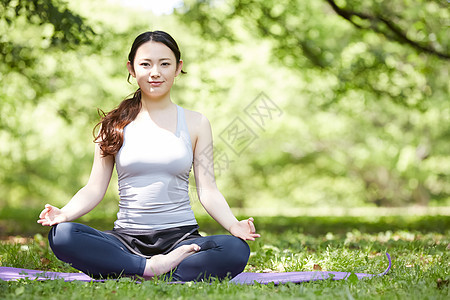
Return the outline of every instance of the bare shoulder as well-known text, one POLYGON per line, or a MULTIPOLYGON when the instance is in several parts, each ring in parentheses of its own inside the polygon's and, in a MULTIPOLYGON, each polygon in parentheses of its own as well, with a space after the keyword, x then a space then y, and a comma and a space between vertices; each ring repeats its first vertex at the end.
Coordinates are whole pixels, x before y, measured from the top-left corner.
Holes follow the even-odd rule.
POLYGON ((194 153, 200 136, 207 136, 211 135, 211 127, 209 121, 206 116, 199 112, 193 111, 184 108, 186 121, 190 135, 194 153))
POLYGON ((205 126, 210 126, 209 121, 205 115, 199 112, 194 111, 186 109, 184 109, 187 123, 189 128, 191 128, 196 132, 205 126))

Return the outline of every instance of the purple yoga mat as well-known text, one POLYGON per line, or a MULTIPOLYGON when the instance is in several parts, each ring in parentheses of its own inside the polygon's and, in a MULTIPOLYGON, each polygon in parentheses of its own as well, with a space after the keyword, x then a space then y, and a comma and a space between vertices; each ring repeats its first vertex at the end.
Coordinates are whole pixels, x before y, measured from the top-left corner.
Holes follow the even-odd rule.
MULTIPOLYGON (((267 284, 272 282, 276 285, 290 282, 295 283, 323 280, 332 277, 333 280, 345 280, 353 273, 349 272, 319 271, 314 271, 312 272, 294 272, 272 273, 242 273, 233 278, 230 282, 238 284, 252 284, 256 283, 267 284)), ((22 279, 27 278, 31 280, 46 280, 63 279, 66 281, 72 281, 76 280, 83 281, 102 281, 100 280, 95 280, 82 273, 70 273, 50 272, 35 270, 24 269, 8 267, 0 267, 0 279, 6 281, 22 279)), ((385 275, 391 269, 391 260, 390 255, 386 253, 389 263, 389 265, 383 273, 377 274, 354 273, 359 279, 385 275)))
MULTIPOLYGON (((287 282, 297 283, 315 281, 324 280, 331 278, 334 280, 346 280, 353 273, 349 272, 321 271, 314 271, 310 272, 294 272, 272 273, 242 273, 238 275, 230 281, 239 284, 251 284, 255 283, 266 284, 273 282, 275 285, 289 283, 287 282)), ((358 278, 358 279, 375 277, 376 276, 382 276, 388 273, 392 265, 390 254, 386 253, 388 260, 389 264, 386 270, 379 274, 354 273, 358 278)))

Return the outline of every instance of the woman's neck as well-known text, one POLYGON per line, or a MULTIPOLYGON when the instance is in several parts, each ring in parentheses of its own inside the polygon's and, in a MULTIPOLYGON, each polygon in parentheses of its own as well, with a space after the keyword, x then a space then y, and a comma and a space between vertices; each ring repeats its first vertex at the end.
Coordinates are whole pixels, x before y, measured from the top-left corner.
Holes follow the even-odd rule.
POLYGON ((142 108, 148 111, 148 112, 158 110, 164 110, 168 108, 174 104, 170 99, 170 95, 166 95, 164 98, 160 98, 156 99, 154 98, 142 97, 141 101, 142 103, 142 108))

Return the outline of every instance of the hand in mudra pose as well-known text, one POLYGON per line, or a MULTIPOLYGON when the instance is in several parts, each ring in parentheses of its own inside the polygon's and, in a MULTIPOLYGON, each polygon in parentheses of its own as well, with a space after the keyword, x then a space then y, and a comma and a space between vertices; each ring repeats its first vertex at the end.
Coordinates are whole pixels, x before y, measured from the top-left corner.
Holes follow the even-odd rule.
POLYGON ((261 235, 257 234, 256 235, 256 230, 254 224, 254 219, 252 218, 248 218, 250 219, 240 221, 236 223, 231 226, 229 231, 231 234, 244 240, 251 240, 253 241, 261 235))
POLYGON ((40 214, 39 217, 40 218, 37 222, 44 226, 52 226, 67 221, 67 217, 60 209, 49 204, 46 204, 45 207, 40 214))

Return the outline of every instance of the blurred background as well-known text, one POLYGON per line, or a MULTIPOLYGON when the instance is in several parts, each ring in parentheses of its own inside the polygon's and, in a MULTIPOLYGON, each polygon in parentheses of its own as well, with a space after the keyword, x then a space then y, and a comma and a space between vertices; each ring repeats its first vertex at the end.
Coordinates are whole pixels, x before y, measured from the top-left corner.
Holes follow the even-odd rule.
MULTIPOLYGON (((202 112, 211 120, 215 142, 215 168, 219 188, 235 211, 263 215, 317 213, 337 214, 343 211, 406 211, 415 206, 442 213, 450 204, 450 154, 449 47, 450 3, 445 0, 366 1, 340 0, 269 0, 247 1, 229 0, 199 1, 51 0, 2 0, 0 6, 0 204, 2 218, 16 210, 40 211, 46 202, 61 207, 86 183, 90 173, 94 149, 92 129, 99 120, 98 108, 108 112, 137 88, 136 82, 127 83, 127 56, 134 38, 143 31, 162 30, 169 32, 179 43, 186 74, 176 79, 171 100, 185 108, 202 112)), ((114 219, 118 207, 117 180, 115 174, 105 199, 90 215, 114 219)), ((195 194, 195 182, 191 181, 191 200, 196 213, 204 213, 195 194)))

